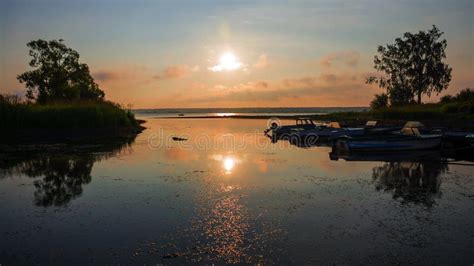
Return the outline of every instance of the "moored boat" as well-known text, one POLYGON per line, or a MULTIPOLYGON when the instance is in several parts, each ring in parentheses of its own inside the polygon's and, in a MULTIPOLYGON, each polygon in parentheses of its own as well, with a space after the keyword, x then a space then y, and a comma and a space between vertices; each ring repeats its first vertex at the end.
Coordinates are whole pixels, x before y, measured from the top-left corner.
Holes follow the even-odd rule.
POLYGON ((441 143, 441 135, 431 135, 411 136, 401 135, 397 137, 379 138, 360 140, 352 140, 348 139, 335 141, 336 148, 351 151, 375 151, 379 152, 388 151, 398 151, 421 150, 434 149, 440 147, 441 143))
POLYGON ((339 136, 355 136, 364 134, 364 128, 342 128, 338 122, 330 122, 328 123, 324 123, 318 124, 313 128, 309 129, 299 128, 294 128, 284 135, 280 136, 280 138, 284 138, 289 140, 292 144, 306 147, 315 146, 322 141, 330 140, 339 136))
POLYGON ((337 140, 334 146, 338 149, 350 151, 378 152, 397 151, 424 150, 435 149, 441 146, 442 136, 441 134, 421 134, 420 129, 423 125, 418 122, 408 122, 401 131, 394 133, 377 136, 364 136, 360 138, 352 138, 348 137, 344 139, 337 140))
POLYGON ((284 126, 279 125, 276 121, 272 122, 269 128, 264 131, 265 134, 269 132, 271 132, 274 137, 274 138, 278 138, 283 135, 291 133, 294 130, 299 130, 314 129, 319 124, 313 120, 309 118, 297 118, 295 122, 295 125, 282 125, 284 126))
POLYGON ((311 129, 299 131, 293 131, 291 136, 295 136, 303 140, 309 137, 316 137, 320 139, 329 139, 344 136, 360 136, 364 134, 364 128, 343 128, 338 124, 333 123, 329 126, 322 126, 311 129))
POLYGON ((446 131, 448 132, 443 132, 442 141, 443 139, 443 147, 444 149, 465 150, 470 150, 474 149, 474 132, 452 131, 446 131))

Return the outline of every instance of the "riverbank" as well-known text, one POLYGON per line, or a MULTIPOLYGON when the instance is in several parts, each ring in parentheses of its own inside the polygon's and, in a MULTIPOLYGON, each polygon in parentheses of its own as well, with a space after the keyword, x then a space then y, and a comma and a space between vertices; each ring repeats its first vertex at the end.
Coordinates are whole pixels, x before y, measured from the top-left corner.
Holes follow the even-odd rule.
POLYGON ((463 129, 474 129, 474 103, 455 103, 453 104, 434 104, 414 105, 398 107, 392 107, 368 111, 366 112, 355 112, 333 113, 323 116, 312 116, 312 118, 317 119, 337 121, 343 121, 351 125, 358 124, 362 124, 369 120, 374 120, 381 121, 386 124, 403 124, 404 122, 413 120, 422 122, 429 127, 441 127, 463 129))
POLYGON ((0 143, 48 142, 55 141, 84 140, 101 138, 120 137, 141 132, 145 128, 141 125, 145 121, 136 119, 133 113, 112 102, 102 101, 66 102, 43 105, 26 103, 19 103, 4 101, 0 101, 0 143))

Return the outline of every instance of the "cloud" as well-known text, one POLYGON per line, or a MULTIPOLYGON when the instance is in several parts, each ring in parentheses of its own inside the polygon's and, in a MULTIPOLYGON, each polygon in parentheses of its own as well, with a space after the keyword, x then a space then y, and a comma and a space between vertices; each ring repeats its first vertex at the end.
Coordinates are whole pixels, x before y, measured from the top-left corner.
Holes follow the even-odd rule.
POLYGON ((360 57, 360 53, 359 53, 355 51, 344 51, 340 52, 337 52, 329 54, 320 59, 320 65, 327 68, 340 64, 350 67, 355 67, 358 65, 360 57))
POLYGON ((147 80, 147 82, 151 80, 149 74, 150 69, 145 66, 139 65, 125 65, 119 66, 114 68, 104 69, 96 71, 91 74, 96 81, 100 83, 111 83, 123 80, 131 80, 135 81, 139 80, 143 82, 147 80))
POLYGON ((261 69, 268 67, 269 63, 268 62, 268 58, 266 54, 261 54, 258 59, 256 63, 252 66, 254 66, 254 68, 261 69))
POLYGON ((100 71, 92 73, 92 77, 93 76, 95 80, 100 81, 106 81, 111 80, 116 78, 115 75, 115 73, 110 71, 107 71, 103 70, 105 71, 100 71))
POLYGON ((146 98, 153 98, 150 97, 151 91, 156 91, 158 87, 157 81, 152 78, 153 74, 153 70, 143 65, 130 65, 120 65, 112 68, 102 69, 92 72, 92 75, 102 90, 104 90, 106 94, 106 98, 110 100, 125 104, 130 103, 136 103, 146 98))
POLYGON ((199 66, 190 67, 187 65, 177 65, 173 66, 170 66, 165 68, 160 74, 153 76, 153 78, 158 79, 179 79, 183 78, 187 76, 193 71, 197 71, 199 70, 199 66))
POLYGON ((194 101, 207 103, 224 102, 261 103, 263 102, 285 106, 292 104, 296 105, 303 104, 310 100, 314 102, 312 105, 337 105, 338 101, 343 102, 348 106, 355 99, 360 99, 367 101, 372 94, 371 88, 364 84, 362 76, 331 73, 314 76, 306 76, 294 78, 285 78, 274 82, 266 81, 258 81, 242 83, 233 86, 215 85, 213 88, 213 95, 204 97, 193 97, 194 101), (367 93, 360 93, 366 88, 367 93))

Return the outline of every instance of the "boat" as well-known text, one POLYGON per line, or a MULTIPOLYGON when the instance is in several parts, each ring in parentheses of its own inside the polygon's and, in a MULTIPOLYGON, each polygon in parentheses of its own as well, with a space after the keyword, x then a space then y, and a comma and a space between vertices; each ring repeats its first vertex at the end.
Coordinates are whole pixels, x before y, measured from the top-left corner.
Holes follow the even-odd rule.
POLYGON ((367 122, 364 128, 366 134, 374 135, 377 134, 382 134, 391 133, 397 131, 399 131, 404 127, 400 126, 380 126, 378 123, 378 121, 367 121, 367 122))
POLYGON ((338 122, 331 122, 325 125, 318 126, 312 129, 297 130, 292 130, 289 137, 294 137, 298 138, 302 140, 309 138, 324 139, 324 140, 343 136, 359 136, 364 134, 365 130, 364 128, 359 128, 341 127, 338 122))
POLYGON ((279 136, 285 134, 291 133, 292 130, 297 130, 312 129, 316 127, 318 123, 313 120, 310 118, 297 118, 295 122, 295 125, 288 125, 280 126, 276 121, 272 122, 269 128, 265 130, 265 134, 271 131, 273 136, 274 135, 278 135, 279 136))
POLYGON ((338 122, 331 122, 329 123, 321 124, 312 129, 294 129, 289 132, 286 136, 290 143, 299 147, 303 147, 322 146, 325 144, 332 143, 327 141, 341 136, 356 136, 364 134, 364 128, 342 128, 338 122))
POLYGON ((341 138, 353 137, 355 136, 382 135, 396 131, 398 131, 403 127, 399 126, 379 126, 376 121, 368 121, 364 127, 341 127, 340 122, 318 122, 308 118, 300 118, 296 120, 296 125, 279 126, 275 122, 265 133, 272 131, 271 140, 275 142, 280 139, 288 139, 292 144, 303 147, 318 146, 319 143, 324 142, 333 142, 341 138))
POLYGON ((336 148, 351 151, 399 151, 420 150, 433 149, 438 148, 441 144, 441 135, 429 135, 411 136, 401 135, 397 137, 383 138, 378 138, 363 140, 352 140, 348 139, 344 140, 339 140, 335 142, 336 148))
POLYGON ((426 150, 439 148, 441 146, 442 136, 441 134, 420 134, 420 127, 425 127, 420 123, 408 122, 399 132, 377 136, 363 136, 360 138, 355 138, 347 137, 344 139, 337 140, 334 145, 337 149, 349 151, 376 152, 409 151, 420 150, 426 150))
POLYGON ((474 132, 454 131, 445 131, 447 132, 443 132, 442 141, 443 139, 443 149, 465 150, 470 150, 474 149, 474 132))
POLYGON ((271 137, 273 143, 281 139, 287 139, 291 133, 304 130, 313 129, 324 124, 317 122, 310 118, 297 118, 295 125, 288 125, 280 126, 276 121, 272 122, 269 128, 264 131, 264 134, 268 136, 268 133, 271 132, 270 139, 271 137))

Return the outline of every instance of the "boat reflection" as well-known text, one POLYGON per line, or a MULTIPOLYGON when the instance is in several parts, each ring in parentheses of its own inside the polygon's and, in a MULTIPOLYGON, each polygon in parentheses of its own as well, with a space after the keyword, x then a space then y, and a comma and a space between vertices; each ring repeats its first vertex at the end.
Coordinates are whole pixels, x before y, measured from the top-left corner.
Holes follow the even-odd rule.
POLYGON ((419 151, 403 151, 382 153, 364 152, 349 152, 342 150, 333 147, 329 155, 330 160, 336 161, 340 159, 347 161, 380 161, 384 162, 403 161, 439 161, 444 160, 440 152, 435 150, 419 151))
POLYGON ((135 136, 113 140, 109 143, 100 145, 82 144, 69 145, 66 150, 63 150, 59 153, 54 151, 54 147, 45 146, 45 152, 30 154, 27 156, 16 157, 13 155, 6 155, 6 159, 0 162, 0 178, 12 177, 24 175, 36 179, 33 183, 35 188, 34 197, 34 201, 35 205, 44 207, 55 206, 61 206, 80 196, 83 191, 83 185, 90 183, 92 179, 91 173, 94 163, 108 158, 114 156, 133 143, 135 136))

